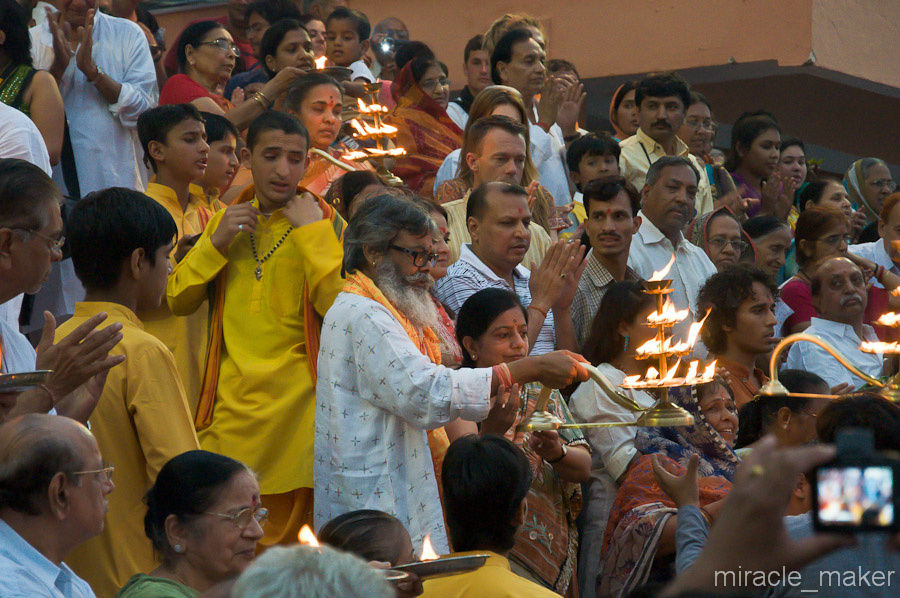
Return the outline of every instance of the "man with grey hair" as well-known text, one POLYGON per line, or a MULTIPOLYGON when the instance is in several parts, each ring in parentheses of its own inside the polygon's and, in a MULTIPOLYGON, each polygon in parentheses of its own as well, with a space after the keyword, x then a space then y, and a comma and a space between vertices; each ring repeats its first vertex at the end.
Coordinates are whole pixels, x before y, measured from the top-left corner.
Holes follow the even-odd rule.
POLYGON ((324 318, 317 371, 315 427, 314 499, 316 528, 343 513, 359 509, 378 509, 395 515, 407 528, 416 547, 429 535, 437 553, 450 552, 430 447, 439 447, 441 428, 457 419, 483 421, 494 404, 519 399, 499 390, 536 379, 557 389, 586 376, 576 355, 562 350, 494 367, 452 370, 441 365, 441 345, 435 330, 437 316, 430 290, 434 282, 430 272, 437 257, 435 241, 439 231, 423 209, 406 199, 385 194, 366 201, 351 220, 345 234, 343 267, 347 274, 347 283, 324 318), (438 431, 429 441, 428 430, 438 431))
MULTIPOLYGON (((663 278, 672 279, 672 300, 678 309, 689 308, 694 319, 702 318, 703 314, 697 314, 697 294, 709 276, 716 273, 716 268, 702 249, 686 240, 682 232, 693 217, 695 200, 698 189, 699 174, 690 159, 680 156, 662 156, 651 165, 647 171, 646 181, 641 191, 641 224, 631 243, 628 264, 641 278, 648 279, 657 271, 662 271, 674 256, 674 262, 663 278)), ((693 319, 689 318, 675 327, 676 335, 684 332, 693 319)))
POLYGON ((315 547, 301 545, 288 547, 273 547, 257 558, 240 576, 231 589, 231 598, 330 598, 338 596, 345 598, 391 598, 396 595, 382 574, 354 554, 340 551, 327 546, 315 547))
POLYGON ((77 576, 63 561, 72 549, 102 531, 107 505, 106 496, 113 490, 112 467, 103 463, 97 442, 87 428, 69 418, 38 414, 29 414, 0 425, 0 596, 94 597, 94 593, 88 584, 77 576))
POLYGON ((371 47, 376 60, 371 67, 372 74, 379 79, 392 81, 398 73, 395 61, 395 54, 398 47, 409 41, 410 37, 408 29, 404 22, 395 17, 388 17, 376 24, 372 30, 371 47))
MULTIPOLYGON (((48 412, 54 407, 61 413, 85 422, 99 398, 107 371, 124 360, 124 356, 108 356, 109 351, 122 339, 120 323, 113 324, 99 331, 95 330, 106 317, 105 313, 94 316, 58 343, 53 344, 56 322, 50 312, 45 312, 43 334, 36 353, 28 340, 15 328, 0 318, 0 344, 2 348, 1 373, 6 374, 45 369, 54 370, 44 385, 19 394, 0 394, 0 423, 5 417, 35 412, 48 412)), ((22 293, 36 293, 46 280, 53 264, 62 258, 63 224, 60 212, 60 194, 50 177, 38 167, 22 159, 0 159, 0 284, 0 304, 22 293)))
MULTIPOLYGON (((863 323, 867 302, 866 277, 857 265, 846 257, 836 256, 825 260, 816 268, 811 281, 812 302, 819 316, 811 318, 811 324, 803 333, 820 338, 833 346, 864 373, 876 377, 882 374, 882 354, 861 351, 861 345, 865 342, 875 342, 879 340, 872 327, 863 323)), ((831 387, 845 384, 852 388, 860 387, 866 382, 851 373, 823 349, 811 343, 797 343, 791 346, 785 367, 818 373, 831 387)))

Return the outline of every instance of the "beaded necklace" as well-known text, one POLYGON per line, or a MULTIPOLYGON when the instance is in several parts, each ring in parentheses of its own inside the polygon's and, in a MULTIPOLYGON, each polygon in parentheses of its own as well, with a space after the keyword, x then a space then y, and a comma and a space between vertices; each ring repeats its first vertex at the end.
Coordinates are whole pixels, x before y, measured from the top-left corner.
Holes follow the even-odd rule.
POLYGON ((262 264, 266 262, 283 243, 291 232, 295 229, 291 224, 282 236, 268 252, 260 259, 258 255, 255 243, 254 234, 250 232, 249 236, 252 253, 257 265, 254 273, 257 280, 261 280, 262 276, 262 264))

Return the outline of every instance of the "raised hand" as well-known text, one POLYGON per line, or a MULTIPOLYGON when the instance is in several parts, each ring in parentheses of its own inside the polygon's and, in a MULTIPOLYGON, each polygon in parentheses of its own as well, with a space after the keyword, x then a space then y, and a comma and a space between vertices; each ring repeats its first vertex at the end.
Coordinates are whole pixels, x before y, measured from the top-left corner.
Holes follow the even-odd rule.
POLYGON ((573 135, 577 133, 577 121, 587 95, 585 91, 582 83, 576 81, 568 86, 562 93, 557 114, 557 123, 565 136, 573 135))
POLYGON ((796 189, 796 185, 791 177, 786 177, 775 171, 767 180, 762 183, 761 190, 761 208, 762 212, 771 214, 782 220, 786 220, 794 200, 794 193, 796 189))
POLYGON ((229 206, 226 210, 215 231, 210 235, 210 240, 213 245, 222 255, 226 255, 228 247, 237 235, 243 232, 250 233, 254 232, 257 224, 257 218, 260 213, 256 207, 249 203, 242 203, 229 206))
POLYGON ((69 42, 69 36, 71 29, 69 23, 63 20, 61 11, 54 12, 48 7, 46 7, 47 21, 51 32, 53 43, 53 60, 49 69, 50 72, 59 83, 74 53, 69 42))
POLYGON ((99 71, 92 57, 92 37, 95 13, 95 9, 89 9, 86 14, 84 26, 78 28, 77 32, 80 43, 75 55, 76 65, 90 82, 94 82, 99 75, 99 71))
MULTIPOLYGON (((552 308, 563 304, 567 293, 571 290, 574 297, 574 291, 570 286, 572 282, 571 278, 580 278, 585 248, 577 243, 572 243, 562 240, 552 244, 539 267, 535 268, 533 262, 529 285, 532 296, 532 305, 545 312, 552 308)), ((578 280, 574 281, 576 289, 578 280)))
POLYGON ((671 473, 664 467, 659 454, 653 454, 651 464, 654 475, 662 489, 679 508, 686 505, 699 506, 699 492, 697 471, 699 462, 698 454, 692 454, 688 463, 685 474, 679 476, 671 473))
POLYGON ((545 78, 541 93, 541 97, 537 107, 538 121, 549 126, 555 123, 557 119, 559 107, 561 102, 564 89, 564 84, 548 74, 545 78))

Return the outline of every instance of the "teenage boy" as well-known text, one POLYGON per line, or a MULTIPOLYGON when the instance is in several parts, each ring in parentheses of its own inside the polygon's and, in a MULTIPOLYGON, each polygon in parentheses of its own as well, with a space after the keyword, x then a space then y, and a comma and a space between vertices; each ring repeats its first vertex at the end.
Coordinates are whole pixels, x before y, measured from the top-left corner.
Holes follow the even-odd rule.
POLYGON ((176 266, 167 286, 167 301, 175 314, 190 314, 201 306, 211 287, 215 297, 211 319, 210 344, 195 421, 203 448, 238 459, 258 473, 269 520, 262 544, 294 542, 303 523, 312 524, 315 377, 321 319, 343 286, 341 275, 342 249, 342 221, 329 206, 298 186, 307 166, 309 134, 297 117, 271 110, 258 117, 249 127, 244 155, 250 163, 253 181, 231 206, 215 215, 193 248, 176 266))
POLYGON ((347 67, 351 70, 350 81, 357 81, 374 82, 375 78, 368 67, 362 59, 369 47, 369 39, 371 31, 370 23, 366 15, 360 11, 343 7, 339 7, 330 14, 326 22, 326 54, 328 59, 333 65, 347 67))
MULTIPOLYGON (((216 200, 208 201, 202 189, 191 182, 201 180, 206 172, 209 150, 203 117, 192 104, 177 104, 157 107, 142 113, 138 119, 138 135, 144 150, 146 162, 155 174, 145 193, 166 209, 175 221, 177 232, 176 246, 169 258, 173 266, 184 255, 212 217, 223 206, 216 200)), ((164 303, 153 309, 140 312, 140 317, 147 331, 161 340, 174 355, 187 395, 190 408, 196 407, 199 395, 200 377, 203 368, 208 330, 206 310, 199 310, 188 317, 175 317, 164 303)))
POLYGON ((590 133, 580 137, 571 144, 566 153, 566 158, 570 176, 577 190, 573 198, 574 202, 573 213, 577 218, 579 223, 584 222, 587 216, 583 198, 583 187, 593 180, 620 176, 619 165, 620 149, 618 144, 608 133, 590 133))
POLYGON ((203 175, 196 183, 202 189, 208 201, 212 202, 218 200, 220 196, 231 184, 240 165, 240 161, 237 154, 237 147, 239 136, 237 129, 228 119, 221 115, 210 113, 201 113, 205 122, 206 140, 209 147, 206 170, 203 175))
POLYGON ((710 276, 699 292, 697 301, 699 313, 710 312, 701 331, 702 339, 710 354, 710 359, 716 359, 718 369, 730 387, 738 410, 752 399, 769 379, 756 365, 758 359, 770 353, 778 341, 775 335, 777 321, 774 314, 775 299, 778 291, 765 273, 753 267, 739 265, 710 276))
POLYGON ((157 566, 151 543, 144 533, 142 497, 169 458, 199 447, 180 378, 171 352, 156 337, 146 332, 136 312, 156 310, 164 294, 176 227, 170 215, 159 204, 139 192, 122 188, 112 188, 90 194, 79 202, 68 215, 67 231, 75 271, 86 290, 85 300, 76 304, 73 316, 56 330, 58 340, 98 313, 110 314, 104 324, 121 323, 122 340, 110 353, 125 356, 125 363, 109 372, 101 397, 89 421, 103 456, 116 467, 116 491, 110 494, 104 532, 74 549, 66 561, 101 596, 113 596, 134 573, 150 571, 157 566))
POLYGON ((584 201, 588 216, 584 223, 584 230, 591 248, 584 271, 581 277, 572 303, 571 310, 577 345, 580 349, 589 336, 595 316, 605 293, 613 283, 625 280, 639 280, 638 275, 627 265, 632 238, 641 225, 641 218, 638 214, 640 207, 640 197, 620 176, 609 179, 590 181, 584 188, 584 201))

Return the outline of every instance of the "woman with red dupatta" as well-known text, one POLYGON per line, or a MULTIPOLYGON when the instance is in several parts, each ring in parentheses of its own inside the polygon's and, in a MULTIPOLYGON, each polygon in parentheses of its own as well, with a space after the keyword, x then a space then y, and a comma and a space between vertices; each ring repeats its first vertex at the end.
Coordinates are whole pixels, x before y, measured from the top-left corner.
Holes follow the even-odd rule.
POLYGON ((453 150, 461 147, 464 132, 451 120, 446 110, 449 100, 449 83, 446 71, 442 64, 422 55, 407 63, 397 76, 392 85, 392 93, 397 102, 396 108, 387 120, 389 124, 397 127, 398 133, 394 141, 395 145, 406 149, 407 155, 397 159, 392 169, 416 194, 432 199, 436 174, 445 157, 453 150))
POLYGON ((698 386, 680 389, 677 403, 694 417, 694 425, 689 427, 639 428, 634 444, 642 455, 633 462, 616 496, 604 536, 602 551, 602 571, 598 579, 598 595, 623 596, 645 583, 663 582, 674 577, 675 532, 677 525, 677 507, 659 485, 653 473, 653 455, 658 453, 662 465, 672 474, 683 475, 692 454, 699 454, 698 478, 700 505, 705 517, 711 522, 718 512, 731 487, 739 460, 733 449, 738 424, 737 413, 731 391, 721 378, 716 378, 713 382, 698 386))

